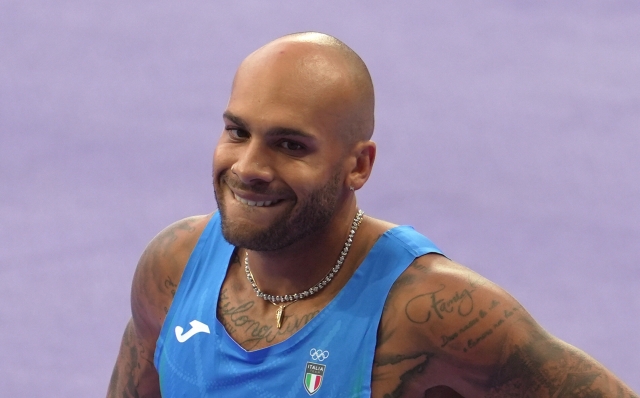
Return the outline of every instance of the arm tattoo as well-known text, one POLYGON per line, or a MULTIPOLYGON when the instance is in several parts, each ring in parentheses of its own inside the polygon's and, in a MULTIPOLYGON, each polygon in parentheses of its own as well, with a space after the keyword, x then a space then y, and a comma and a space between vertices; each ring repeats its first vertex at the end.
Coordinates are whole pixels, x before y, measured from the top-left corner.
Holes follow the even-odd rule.
POLYGON ((551 343, 546 343, 540 338, 523 346, 515 346, 502 365, 489 381, 488 386, 493 394, 492 396, 514 396, 525 391, 549 394, 549 396, 566 397, 584 396, 593 397, 603 396, 602 392, 591 387, 594 381, 603 375, 579 356, 569 356, 564 349, 551 343), (546 351, 543 359, 540 354, 539 349, 546 351))
POLYGON ((403 397, 408 384, 420 378, 424 373, 434 353, 424 351, 406 355, 383 355, 377 358, 374 363, 374 368, 373 381, 376 381, 380 376, 377 375, 384 371, 381 369, 375 369, 389 365, 407 364, 411 367, 400 375, 400 382, 392 392, 384 395, 385 398, 396 398, 403 397))
POLYGON ((409 300, 405 308, 405 313, 408 319, 414 323, 424 323, 428 322, 433 318, 443 319, 451 314, 456 314, 461 317, 466 317, 473 311, 474 307, 473 294, 476 289, 464 289, 457 291, 452 295, 447 295, 443 292, 447 287, 442 284, 438 289, 422 294, 416 296, 409 300))
MULTIPOLYGON (((477 356, 478 350, 494 350, 496 363, 486 367, 487 379, 475 385, 486 392, 488 397, 574 397, 591 398, 615 396, 619 398, 639 398, 597 362, 579 350, 547 334, 536 324, 518 303, 502 295, 492 295, 492 291, 483 287, 487 282, 483 278, 472 275, 467 276, 466 283, 451 286, 446 282, 435 285, 431 283, 421 291, 417 291, 403 300, 404 318, 413 325, 430 330, 428 340, 423 347, 399 354, 385 353, 381 346, 390 341, 400 326, 393 320, 402 309, 389 303, 385 305, 387 319, 383 318, 378 331, 378 341, 373 380, 379 382, 395 380, 394 390, 384 396, 389 398, 407 396, 415 393, 422 379, 431 371, 427 370, 431 361, 437 358, 443 359, 452 354, 464 363, 466 358, 477 356)), ((414 285, 419 288, 420 279, 415 272, 403 279, 399 278, 389 294, 388 301, 414 289, 403 289, 408 285, 414 285)), ((424 273, 425 269, 418 262, 410 266, 416 272, 424 273)), ((425 396, 437 393, 426 390, 425 396)))
POLYGON ((141 395, 140 390, 140 381, 150 369, 155 370, 152 359, 149 359, 149 354, 145 348, 136 341, 135 333, 129 324, 125 331, 121 345, 119 357, 112 374, 109 386, 108 398, 129 398, 152 397, 159 397, 159 394, 149 393, 141 395))
POLYGON ((177 288, 177 284, 172 280, 170 276, 165 280, 164 286, 165 285, 166 290, 170 291, 172 297, 175 297, 176 290, 177 288))

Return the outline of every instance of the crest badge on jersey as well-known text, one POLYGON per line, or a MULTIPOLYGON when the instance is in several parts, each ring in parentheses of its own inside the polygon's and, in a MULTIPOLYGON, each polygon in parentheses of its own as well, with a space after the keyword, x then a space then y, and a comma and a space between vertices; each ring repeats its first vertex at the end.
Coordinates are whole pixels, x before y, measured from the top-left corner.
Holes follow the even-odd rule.
MULTIPOLYGON (((309 395, 312 395, 320 389, 324 376, 326 365, 313 362, 307 362, 303 382, 305 389, 309 395)), ((310 352, 311 360, 323 362, 329 355, 329 351, 312 348, 310 352)))
POLYGON ((305 374, 304 379, 304 383, 305 389, 309 395, 312 395, 318 391, 322 384, 322 382, 326 365, 318 364, 307 361, 305 374))

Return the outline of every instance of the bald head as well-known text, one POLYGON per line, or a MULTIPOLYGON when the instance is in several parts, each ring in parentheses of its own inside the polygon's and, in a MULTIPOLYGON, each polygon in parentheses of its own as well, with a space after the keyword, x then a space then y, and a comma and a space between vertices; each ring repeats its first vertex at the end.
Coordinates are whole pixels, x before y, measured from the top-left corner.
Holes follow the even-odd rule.
POLYGON ((241 64, 234 80, 232 95, 248 78, 253 82, 250 89, 260 92, 268 91, 282 95, 290 95, 298 99, 298 103, 301 108, 316 107, 330 117, 339 121, 336 128, 338 134, 349 142, 365 141, 371 138, 374 126, 374 91, 369 71, 360 57, 348 46, 334 37, 321 33, 307 32, 287 35, 270 42, 249 55, 241 64))

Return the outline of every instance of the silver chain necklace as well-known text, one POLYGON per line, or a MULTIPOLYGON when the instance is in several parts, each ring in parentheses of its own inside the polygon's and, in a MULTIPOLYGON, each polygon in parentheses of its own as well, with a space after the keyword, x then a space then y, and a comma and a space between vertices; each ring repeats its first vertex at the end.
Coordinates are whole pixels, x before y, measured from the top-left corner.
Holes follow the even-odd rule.
POLYGON ((351 246, 355 234, 364 216, 364 212, 360 209, 354 217, 348 237, 341 252, 336 264, 322 280, 307 290, 290 295, 283 295, 283 296, 267 294, 260 290, 250 270, 249 265, 248 251, 245 251, 244 263, 246 276, 257 296, 279 307, 276 313, 277 326, 279 330, 281 326, 281 320, 284 313, 284 309, 289 305, 299 300, 307 298, 322 290, 334 277, 340 269, 345 260, 351 246))

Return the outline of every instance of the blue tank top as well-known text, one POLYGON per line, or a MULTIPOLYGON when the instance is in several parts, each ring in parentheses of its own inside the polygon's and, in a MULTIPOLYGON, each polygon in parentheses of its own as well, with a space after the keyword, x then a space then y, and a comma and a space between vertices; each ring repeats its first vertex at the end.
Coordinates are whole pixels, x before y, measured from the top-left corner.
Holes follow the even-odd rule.
POLYGON ((219 213, 215 213, 205 228, 187 264, 157 342, 154 361, 160 377, 162 398, 230 397, 292 398, 297 397, 371 397, 371 378, 378 325, 385 300, 393 283, 415 258, 428 253, 441 253, 431 241, 407 226, 394 227, 380 237, 348 282, 332 301, 302 328, 286 340, 272 346, 253 351, 246 351, 231 338, 216 316, 218 297, 234 248, 222 237, 219 213))

